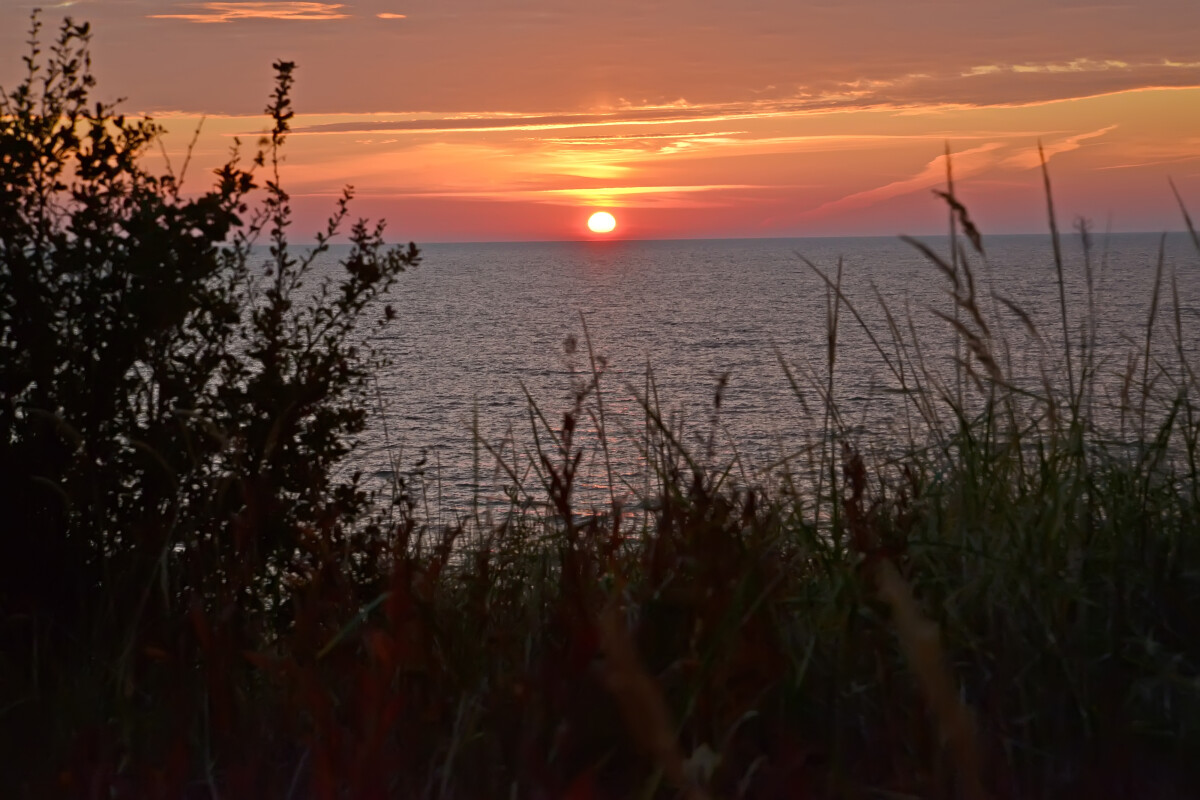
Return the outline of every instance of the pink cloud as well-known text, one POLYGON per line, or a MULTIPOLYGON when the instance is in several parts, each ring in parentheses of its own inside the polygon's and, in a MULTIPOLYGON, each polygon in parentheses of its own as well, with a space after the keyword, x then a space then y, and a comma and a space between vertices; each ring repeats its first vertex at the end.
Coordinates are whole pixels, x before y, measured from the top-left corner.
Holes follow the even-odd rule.
POLYGON ((199 10, 195 13, 147 15, 154 19, 176 19, 199 23, 221 23, 249 19, 266 19, 296 21, 320 21, 346 19, 349 15, 338 11, 345 5, 308 1, 287 1, 283 2, 204 2, 189 6, 199 10))
MULTIPOLYGON (((808 212, 802 216, 824 215, 833 212, 867 207, 888 199, 945 184, 946 176, 946 155, 935 157, 920 173, 911 177, 867 190, 851 194, 834 201, 826 203, 808 212)), ((995 151, 1004 145, 1000 143, 993 142, 950 155, 955 178, 960 179, 982 172, 996 163, 995 151)))
MULTIPOLYGON (((1105 135, 1118 127, 1114 124, 1100 129, 1072 136, 1055 143, 1044 145, 1043 150, 1047 162, 1057 155, 1079 149, 1083 141, 1105 135)), ((1030 150, 1011 156, 1003 161, 1003 166, 1015 169, 1033 169, 1040 166, 1041 158, 1038 152, 1030 150)))

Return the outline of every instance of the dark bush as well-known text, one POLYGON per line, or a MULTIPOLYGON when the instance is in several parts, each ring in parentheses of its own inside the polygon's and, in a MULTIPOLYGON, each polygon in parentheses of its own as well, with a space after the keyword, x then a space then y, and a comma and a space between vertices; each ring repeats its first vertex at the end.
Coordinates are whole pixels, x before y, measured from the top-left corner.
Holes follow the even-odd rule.
MULTIPOLYGON (((35 15, 23 82, 0 98, 0 518, 4 532, 0 576, 4 653, 0 704, 39 706, 55 676, 42 673, 45 650, 89 662, 115 698, 129 693, 133 652, 171 649, 168 638, 184 618, 214 617, 252 642, 285 617, 283 581, 296 581, 331 553, 348 555, 352 537, 371 538, 366 494, 356 481, 335 478, 335 470, 365 425, 367 377, 380 361, 364 334, 395 316, 376 301, 419 256, 416 247, 388 248, 380 225, 359 221, 349 229, 350 250, 335 278, 313 276, 313 265, 347 223, 349 188, 313 248, 289 247, 290 201, 279 180, 279 159, 289 127, 293 63, 276 62, 277 84, 266 111, 273 125, 247 164, 236 147, 203 194, 184 194, 182 174, 151 175, 142 158, 164 132, 153 121, 128 119, 112 105, 93 101, 87 25, 65 20, 53 45, 43 52, 35 15)), ((371 549, 336 561, 348 571, 365 567, 371 549)))

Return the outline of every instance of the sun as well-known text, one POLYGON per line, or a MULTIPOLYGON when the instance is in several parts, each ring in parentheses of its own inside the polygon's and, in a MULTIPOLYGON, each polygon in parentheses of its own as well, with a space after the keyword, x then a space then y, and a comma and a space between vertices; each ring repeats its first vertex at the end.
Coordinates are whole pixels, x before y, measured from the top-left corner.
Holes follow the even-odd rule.
POLYGON ((614 230, 616 226, 616 221, 613 215, 607 212, 602 211, 591 214, 587 224, 590 231, 597 233, 608 233, 614 230))

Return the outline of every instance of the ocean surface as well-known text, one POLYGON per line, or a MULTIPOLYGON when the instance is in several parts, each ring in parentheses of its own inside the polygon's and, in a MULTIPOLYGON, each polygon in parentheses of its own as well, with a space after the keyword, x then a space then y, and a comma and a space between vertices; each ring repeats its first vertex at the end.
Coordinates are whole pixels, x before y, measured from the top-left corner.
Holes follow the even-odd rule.
MULTIPOLYGON (((899 385, 866 329, 895 363, 896 350, 883 305, 910 341, 909 360, 955 386, 953 326, 934 311, 953 316, 949 278, 913 246, 896 238, 816 238, 806 239, 450 244, 424 245, 422 266, 404 275, 387 300, 397 308, 397 319, 374 340, 392 363, 376 377, 377 401, 372 422, 349 465, 378 483, 403 474, 432 514, 444 521, 480 502, 501 502, 513 477, 482 444, 486 441, 523 480, 537 486, 530 399, 555 427, 592 371, 588 346, 603 366, 601 385, 617 494, 633 503, 649 478, 642 455, 646 395, 700 461, 738 458, 737 474, 747 480, 763 475, 819 437, 824 423, 821 394, 827 382, 829 291, 810 263, 833 279, 841 262, 843 292, 865 322, 865 327, 842 305, 833 383, 843 433, 864 448, 881 447, 907 434, 913 416, 895 390, 899 385), (718 386, 723 386, 719 414, 713 405, 718 386)), ((1054 380, 1065 381, 1057 278, 1049 236, 985 237, 986 261, 971 253, 976 296, 989 319, 998 355, 1008 342, 1005 370, 1019 380, 1037 382, 1046 369, 1054 380), (1041 337, 998 300, 993 292, 1020 306, 1041 337)), ((1118 387, 1130 353, 1141 354, 1162 238, 1153 234, 1115 234, 1093 238, 1091 301, 1080 238, 1064 237, 1066 303, 1074 342, 1093 329, 1099 385, 1118 387)), ((1176 363, 1175 293, 1185 350, 1193 359, 1200 339, 1200 258, 1185 234, 1166 236, 1154 353, 1176 363)), ((607 498, 608 472, 598 447, 586 447, 579 478, 581 503, 601 503, 607 498)), ((947 236, 921 239, 943 256, 950 251, 947 236)), ((316 265, 319 273, 337 269, 338 247, 316 265)), ((593 426, 585 419, 579 441, 594 444, 593 426)))

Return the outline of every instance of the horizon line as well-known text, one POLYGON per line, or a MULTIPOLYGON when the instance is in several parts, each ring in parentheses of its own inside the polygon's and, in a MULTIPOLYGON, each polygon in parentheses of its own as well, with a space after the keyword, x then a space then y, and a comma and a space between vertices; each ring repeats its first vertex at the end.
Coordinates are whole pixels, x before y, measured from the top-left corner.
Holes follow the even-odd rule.
MULTIPOLYGON (((434 245, 580 244, 601 244, 713 241, 785 241, 823 239, 888 239, 901 240, 905 237, 918 238, 948 238, 949 234, 944 231, 938 233, 854 234, 819 234, 788 236, 716 236, 637 238, 598 238, 526 239, 487 239, 431 240, 422 242, 415 239, 389 241, 387 246, 400 246, 414 243, 419 247, 434 245)), ((1153 230, 1090 232, 1094 239, 1101 239, 1106 236, 1153 236, 1188 235, 1188 231, 1180 229, 1153 230)), ((983 239, 1007 237, 1051 236, 1051 231, 1030 231, 983 234, 983 239)), ((1058 231, 1060 239, 1074 239, 1078 237, 1078 231, 1058 231)), ((330 242, 335 246, 347 245, 351 242, 330 242)), ((316 246, 296 243, 297 247, 316 246)))

